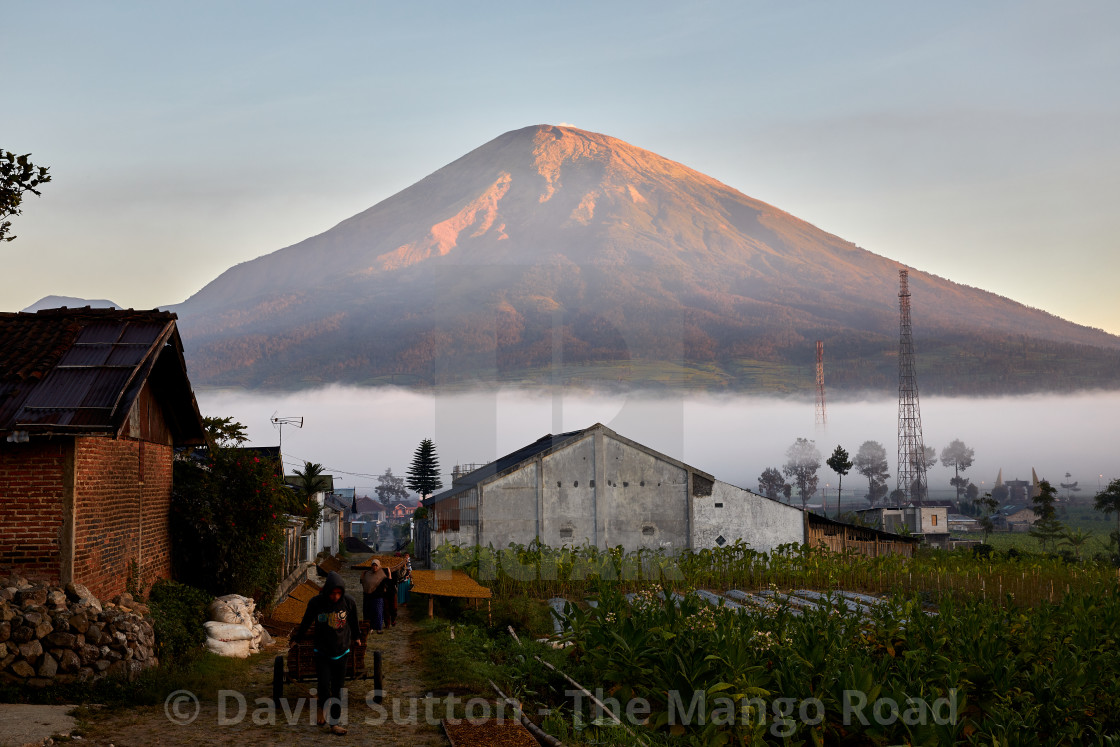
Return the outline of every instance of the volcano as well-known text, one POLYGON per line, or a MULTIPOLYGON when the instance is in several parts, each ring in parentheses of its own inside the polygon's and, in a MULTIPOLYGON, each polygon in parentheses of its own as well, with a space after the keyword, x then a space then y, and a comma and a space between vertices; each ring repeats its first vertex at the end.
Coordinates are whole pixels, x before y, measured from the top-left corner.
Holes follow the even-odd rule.
MULTIPOLYGON (((506 133, 328 231, 228 270, 176 308, 195 385, 287 389, 326 383, 433 386, 562 384, 771 392, 810 392, 814 386, 815 340, 824 341, 829 389, 895 392, 897 377, 899 263, 854 245, 681 164, 608 136, 563 126, 536 125, 506 133)), ((920 381, 926 393, 985 394, 1117 387, 1120 339, 988 292, 908 268, 920 381)))

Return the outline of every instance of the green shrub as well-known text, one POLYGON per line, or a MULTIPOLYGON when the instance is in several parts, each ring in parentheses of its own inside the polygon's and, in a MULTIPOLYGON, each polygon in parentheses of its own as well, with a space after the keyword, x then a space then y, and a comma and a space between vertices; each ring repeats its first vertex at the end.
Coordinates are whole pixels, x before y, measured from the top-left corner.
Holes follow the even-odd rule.
POLYGON ((162 664, 186 662, 201 652, 205 639, 205 630, 203 626, 207 618, 207 607, 213 598, 208 592, 171 580, 160 580, 153 585, 148 598, 148 604, 153 621, 156 639, 156 653, 162 664))
POLYGON ((236 593, 259 600, 270 599, 280 581, 283 551, 284 512, 291 500, 292 492, 283 486, 272 462, 235 449, 211 448, 205 461, 177 460, 174 465, 171 520, 173 541, 172 560, 175 577, 217 595, 236 593))

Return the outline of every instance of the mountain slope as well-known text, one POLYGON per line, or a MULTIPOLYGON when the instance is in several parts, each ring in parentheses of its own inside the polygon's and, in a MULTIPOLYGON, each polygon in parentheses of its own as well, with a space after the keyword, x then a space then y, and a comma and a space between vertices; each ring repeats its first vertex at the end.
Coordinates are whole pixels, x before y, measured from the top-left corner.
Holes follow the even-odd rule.
MULTIPOLYGON (((825 339, 832 385, 842 388, 889 387, 897 343, 898 264, 854 245, 680 164, 606 136, 565 127, 537 126, 506 133, 329 231, 227 271, 177 308, 194 380, 201 384, 289 387, 315 381, 444 383, 547 380, 554 363, 563 362, 567 379, 745 389, 802 389, 815 339, 825 339)), ((1120 348, 1120 339, 988 293, 911 270, 915 336, 927 349, 931 389, 963 392, 1107 386, 1120 348), (1006 365, 1010 380, 998 375, 1004 362, 1025 357, 1048 362, 1041 370, 1006 365), (1058 360, 1065 357, 1080 364, 1075 370, 1058 360)))

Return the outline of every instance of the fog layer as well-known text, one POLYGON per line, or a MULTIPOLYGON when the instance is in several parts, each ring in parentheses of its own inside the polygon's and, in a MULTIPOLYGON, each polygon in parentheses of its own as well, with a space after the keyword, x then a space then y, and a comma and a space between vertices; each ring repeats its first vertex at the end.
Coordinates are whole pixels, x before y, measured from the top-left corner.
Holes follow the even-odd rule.
MULTIPOLYGON (((454 464, 489 462, 549 433, 581 429, 599 422, 621 434, 739 486, 757 490, 757 477, 767 466, 782 467, 787 447, 798 437, 813 438, 825 458, 840 444, 853 455, 865 440, 879 441, 886 448, 894 487, 897 402, 892 400, 829 403, 825 429, 815 425, 813 403, 772 398, 694 394, 669 396, 509 391, 436 394, 389 388, 332 388, 282 393, 252 393, 224 390, 202 390, 196 393, 203 415, 230 416, 247 426, 252 446, 276 446, 281 434, 269 418, 303 416, 303 428, 283 426, 283 451, 288 471, 306 461, 322 463, 335 475, 335 485, 371 492, 376 476, 389 467, 403 475, 420 440, 430 436, 435 442, 447 485, 454 464)), ((1078 480, 1084 496, 1096 492, 1098 483, 1120 476, 1120 393, 981 399, 928 398, 920 401, 925 443, 939 451, 955 438, 974 448, 977 456, 967 475, 984 490, 989 490, 1001 469, 1004 479, 1031 479, 1031 470, 1055 483, 1078 480)), ((931 494, 949 490, 951 471, 939 465, 929 472, 931 494)), ((861 494, 866 487, 854 472, 844 480, 845 495, 861 494)), ((835 490, 835 474, 822 465, 819 482, 835 490)))

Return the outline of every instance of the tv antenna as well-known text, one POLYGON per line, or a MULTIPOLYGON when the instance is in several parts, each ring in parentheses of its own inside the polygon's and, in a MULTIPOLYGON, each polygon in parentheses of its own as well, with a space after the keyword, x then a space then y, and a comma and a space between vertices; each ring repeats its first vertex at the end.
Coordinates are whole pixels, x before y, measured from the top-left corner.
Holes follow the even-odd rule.
POLYGON ((304 420, 303 416, 293 417, 278 417, 274 414, 270 419, 273 424, 280 430, 279 447, 281 466, 281 473, 285 474, 282 449, 282 434, 284 425, 290 425, 302 429, 304 420))

